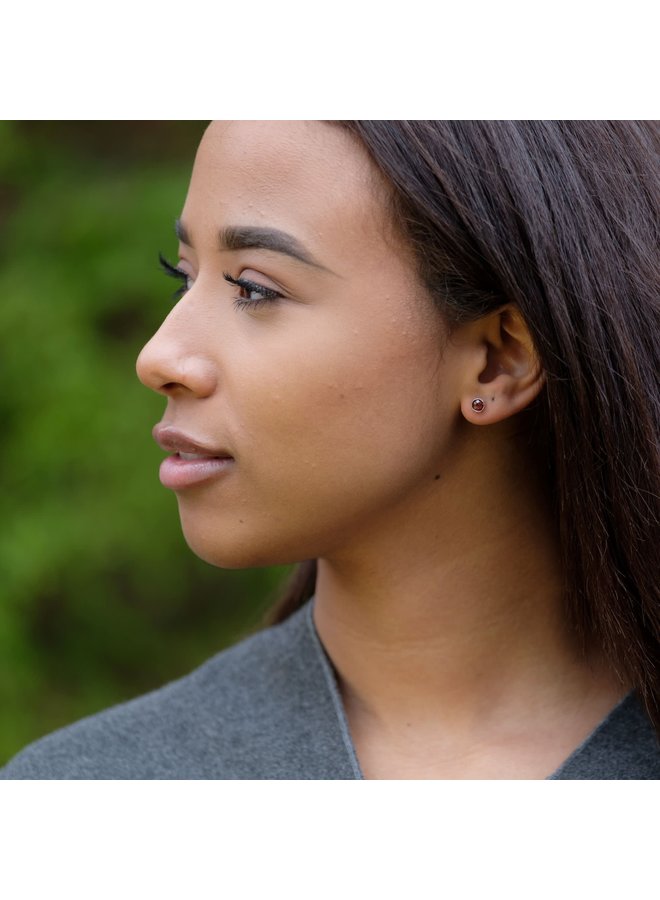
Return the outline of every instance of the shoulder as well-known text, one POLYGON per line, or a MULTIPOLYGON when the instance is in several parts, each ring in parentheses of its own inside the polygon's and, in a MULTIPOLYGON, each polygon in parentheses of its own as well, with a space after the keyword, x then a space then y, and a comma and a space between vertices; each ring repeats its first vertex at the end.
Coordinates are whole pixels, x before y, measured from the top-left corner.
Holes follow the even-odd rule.
POLYGON ((652 724, 641 702, 634 693, 629 693, 590 736, 565 762, 551 778, 565 780, 573 779, 610 780, 660 780, 660 745, 652 724))
POLYGON ((30 745, 0 771, 1 779, 82 779, 227 778, 302 777, 291 772, 305 763, 286 746, 299 725, 305 705, 324 704, 323 678, 313 674, 318 662, 312 657, 304 607, 280 625, 264 630, 223 651, 190 674, 158 690, 75 723, 30 745))

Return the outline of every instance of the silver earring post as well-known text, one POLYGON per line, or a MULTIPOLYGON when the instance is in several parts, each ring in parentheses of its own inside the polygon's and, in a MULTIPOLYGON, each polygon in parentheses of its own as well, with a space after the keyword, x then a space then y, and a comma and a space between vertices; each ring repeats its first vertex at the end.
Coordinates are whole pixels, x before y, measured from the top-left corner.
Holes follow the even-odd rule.
POLYGON ((479 398, 475 398, 471 404, 473 410, 477 412, 481 412, 484 410, 485 406, 483 399, 479 398))

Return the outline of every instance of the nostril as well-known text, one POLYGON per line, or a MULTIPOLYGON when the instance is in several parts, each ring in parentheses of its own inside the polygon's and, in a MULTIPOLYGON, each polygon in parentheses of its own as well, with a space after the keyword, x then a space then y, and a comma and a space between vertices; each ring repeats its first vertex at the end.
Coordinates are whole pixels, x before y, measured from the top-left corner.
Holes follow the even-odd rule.
POLYGON ((182 348, 159 338, 158 342, 154 339, 143 349, 138 358, 136 366, 138 377, 145 386, 163 395, 171 396, 180 392, 190 392, 201 397, 208 396, 214 391, 216 384, 216 368, 214 362, 198 353, 182 352, 182 348))

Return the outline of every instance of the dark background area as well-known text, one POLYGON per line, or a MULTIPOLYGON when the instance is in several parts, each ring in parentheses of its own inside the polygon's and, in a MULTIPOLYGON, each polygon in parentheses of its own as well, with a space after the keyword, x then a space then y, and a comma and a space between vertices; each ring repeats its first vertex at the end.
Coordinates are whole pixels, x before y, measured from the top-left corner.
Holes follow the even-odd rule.
POLYGON ((149 433, 161 416, 166 401, 145 389, 135 377, 135 357, 169 310, 174 283, 158 268, 158 251, 177 261, 173 224, 183 205, 195 150, 206 122, 42 122, 0 122, 0 264, 4 294, 0 307, 0 433, 2 442, 0 564, 0 764, 30 741, 62 725, 156 687, 187 672, 212 655, 258 627, 286 572, 283 568, 224 572, 196 559, 181 536, 175 497, 159 485, 157 471, 163 455, 149 433))

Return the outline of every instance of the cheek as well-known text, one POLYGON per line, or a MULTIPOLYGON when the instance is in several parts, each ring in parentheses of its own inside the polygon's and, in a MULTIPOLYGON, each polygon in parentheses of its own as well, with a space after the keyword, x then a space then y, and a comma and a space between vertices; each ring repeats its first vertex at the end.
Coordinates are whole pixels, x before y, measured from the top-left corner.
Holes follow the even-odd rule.
POLYGON ((251 373, 235 385, 235 409, 241 428, 237 444, 245 449, 245 465, 254 470, 254 477, 277 470, 294 477, 301 487, 307 482, 313 486, 322 474, 328 487, 377 477, 379 472, 394 478, 398 467, 428 463, 450 413, 447 386, 443 381, 440 364, 441 337, 405 325, 400 318, 369 328, 365 326, 339 330, 336 339, 332 327, 321 328, 313 335, 306 335, 288 355, 263 353, 242 370, 251 373))

